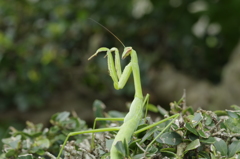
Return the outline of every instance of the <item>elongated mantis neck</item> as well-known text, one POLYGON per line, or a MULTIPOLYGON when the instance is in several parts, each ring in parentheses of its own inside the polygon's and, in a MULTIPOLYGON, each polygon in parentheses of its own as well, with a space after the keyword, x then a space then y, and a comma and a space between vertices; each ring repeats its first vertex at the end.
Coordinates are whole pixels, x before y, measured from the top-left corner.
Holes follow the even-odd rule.
POLYGON ((138 58, 135 50, 132 50, 131 55, 132 70, 133 74, 134 81, 135 93, 135 97, 141 98, 142 100, 143 96, 142 91, 141 81, 139 68, 138 63, 138 58))

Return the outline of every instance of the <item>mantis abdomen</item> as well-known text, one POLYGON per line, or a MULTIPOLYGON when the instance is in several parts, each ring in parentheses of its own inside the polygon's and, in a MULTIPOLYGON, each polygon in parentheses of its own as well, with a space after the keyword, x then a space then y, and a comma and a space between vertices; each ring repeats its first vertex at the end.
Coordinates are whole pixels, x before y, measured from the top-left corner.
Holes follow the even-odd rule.
POLYGON ((141 98, 135 97, 132 103, 131 104, 129 112, 127 114, 124 119, 124 123, 121 126, 119 131, 115 137, 112 148, 111 149, 110 155, 112 159, 122 159, 123 157, 118 151, 114 145, 119 141, 124 142, 124 139, 127 144, 129 143, 134 132, 136 130, 143 115, 143 99, 141 98))

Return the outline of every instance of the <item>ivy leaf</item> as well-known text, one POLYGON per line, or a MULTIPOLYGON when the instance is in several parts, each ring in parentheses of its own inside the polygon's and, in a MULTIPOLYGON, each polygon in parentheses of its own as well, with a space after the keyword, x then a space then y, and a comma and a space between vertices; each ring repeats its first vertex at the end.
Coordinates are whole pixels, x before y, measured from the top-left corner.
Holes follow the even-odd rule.
POLYGON ((230 118, 226 120, 225 119, 224 125, 231 131, 235 133, 240 133, 240 118, 230 118))
POLYGON ((157 108, 160 114, 164 116, 165 115, 169 116, 169 112, 160 106, 157 106, 157 108))
POLYGON ((115 145, 116 148, 121 155, 125 157, 126 156, 128 156, 128 149, 125 139, 123 144, 122 141, 118 141, 115 145))
POLYGON ((146 107, 147 110, 157 113, 158 112, 158 108, 154 105, 152 104, 148 104, 146 107))
POLYGON ((99 100, 95 100, 93 104, 93 110, 96 118, 97 117, 104 117, 103 111, 106 107, 104 103, 103 102, 99 100))
POLYGON ((195 140, 190 143, 189 143, 184 152, 185 153, 186 153, 191 150, 198 148, 200 146, 200 142, 199 139, 197 139, 195 140))
POLYGON ((162 143, 175 146, 176 145, 180 144, 182 142, 182 138, 178 133, 174 132, 165 132, 167 133, 163 133, 158 139, 155 140, 158 141, 160 143, 162 143))
POLYGON ((240 107, 236 105, 234 105, 230 106, 236 110, 240 110, 240 107))
POLYGON ((65 120, 69 117, 70 113, 65 111, 60 113, 59 113, 56 118, 57 121, 61 122, 65 120))
POLYGON ((162 156, 165 158, 167 157, 168 158, 176 158, 177 156, 174 152, 168 151, 161 151, 162 156))
POLYGON ((9 146, 13 149, 18 149, 20 145, 21 139, 21 135, 16 135, 18 136, 14 137, 3 139, 2 140, 3 143, 9 146))
POLYGON ((229 152, 228 157, 233 157, 236 153, 240 151, 240 141, 239 140, 237 141, 233 141, 229 146, 229 152))
POLYGON ((209 153, 205 151, 200 151, 199 154, 199 158, 211 159, 210 158, 209 153))
POLYGON ((185 126, 187 129, 189 131, 194 134, 198 136, 198 133, 195 128, 194 128, 190 125, 191 124, 187 122, 185 125, 185 126))
POLYGON ((196 127, 203 118, 202 113, 195 113, 195 114, 191 122, 192 122, 194 128, 195 127, 196 127))
POLYGON ((144 158, 145 154, 143 152, 142 154, 138 154, 132 157, 132 159, 137 159, 144 158))
POLYGON ((199 135, 203 138, 207 138, 211 135, 210 134, 200 129, 201 130, 198 130, 199 135))
POLYGON ((149 150, 148 148, 147 151, 147 157, 151 157, 155 155, 158 151, 158 147, 157 149, 155 146, 150 146, 149 150))
POLYGON ((212 122, 213 121, 210 115, 205 114, 206 122, 205 123, 206 125, 210 125, 212 122))
POLYGON ((17 159, 33 159, 33 158, 32 154, 27 154, 23 155, 19 155, 17 159))
POLYGON ((141 142, 139 143, 142 143, 148 139, 150 139, 151 135, 157 130, 157 127, 155 127, 153 128, 148 131, 147 132, 142 138, 141 142))
POLYGON ((239 118, 239 113, 240 111, 238 109, 237 111, 231 110, 226 110, 226 111, 230 117, 235 118, 239 118))
POLYGON ((226 142, 220 138, 215 137, 215 141, 216 140, 214 144, 214 145, 216 149, 216 151, 219 151, 220 152, 222 156, 227 156, 228 152, 228 148, 226 142))
POLYGON ((214 137, 210 137, 206 139, 201 139, 199 140, 203 143, 212 144, 216 141, 214 137))

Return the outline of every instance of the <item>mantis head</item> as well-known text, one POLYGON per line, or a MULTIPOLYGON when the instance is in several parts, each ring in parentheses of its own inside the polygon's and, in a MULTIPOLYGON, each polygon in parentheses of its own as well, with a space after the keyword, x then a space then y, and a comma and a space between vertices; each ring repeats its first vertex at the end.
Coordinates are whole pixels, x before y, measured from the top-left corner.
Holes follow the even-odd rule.
POLYGON ((132 47, 125 47, 122 55, 122 59, 124 59, 129 55, 131 54, 133 50, 132 47))

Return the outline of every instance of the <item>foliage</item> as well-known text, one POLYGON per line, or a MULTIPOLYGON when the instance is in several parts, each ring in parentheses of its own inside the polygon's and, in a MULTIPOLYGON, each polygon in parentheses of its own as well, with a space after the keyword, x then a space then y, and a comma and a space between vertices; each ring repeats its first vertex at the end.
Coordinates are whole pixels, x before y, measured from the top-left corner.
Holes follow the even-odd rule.
MULTIPOLYGON (((160 115, 168 116, 172 114, 180 113, 178 120, 174 121, 170 128, 157 138, 156 137, 166 126, 170 121, 164 122, 154 127, 134 136, 130 144, 118 142, 116 146, 120 153, 127 158, 137 159, 142 158, 197 158, 216 159, 227 158, 231 159, 240 157, 240 131, 239 127, 240 111, 240 107, 236 106, 232 106, 234 110, 217 111, 215 112, 198 109, 195 113, 191 107, 186 107, 183 99, 178 102, 170 103, 171 109, 170 113, 159 107, 155 107, 158 111, 160 115), (153 144, 149 148, 148 145, 156 138, 153 144)), ((54 159, 59 150, 59 144, 63 142, 68 132, 83 130, 87 128, 84 121, 80 120, 74 113, 71 117, 69 112, 63 112, 53 115, 50 121, 53 126, 48 129, 46 127, 44 130, 41 124, 34 125, 33 123, 27 121, 27 128, 22 131, 19 131, 12 128, 12 137, 8 138, 2 140, 4 144, 4 152, 0 158, 22 158, 19 156, 34 158, 40 157, 43 158, 52 158, 54 159)), ((74 157, 74 158, 86 156, 94 158, 109 158, 109 149, 114 137, 115 132, 101 134, 96 134, 94 147, 91 151, 91 135, 73 136, 65 148, 65 158, 74 157)), ((151 118, 147 116, 146 121, 144 119, 139 126, 138 129, 148 126, 153 122, 151 118)), ((124 116, 124 114, 114 111, 110 111, 106 116, 119 117, 124 116)), ((101 122, 99 127, 108 127, 113 123, 109 121, 107 122, 101 122)), ((103 109, 95 109, 95 114, 102 115, 103 109)), ((103 103, 96 101, 94 107, 98 106, 103 103)), ((118 125, 122 123, 114 123, 118 125)))
MULTIPOLYGON (((25 111, 32 107, 40 107, 44 105, 46 99, 47 99, 65 85, 70 85, 68 81, 69 70, 74 70, 75 66, 79 70, 84 70, 85 64, 85 60, 84 55, 98 47, 93 45, 99 41, 107 47, 120 45, 112 36, 99 26, 89 21, 88 18, 93 18, 114 32, 126 45, 130 45, 146 56, 139 60, 144 60, 143 70, 148 70, 149 65, 157 65, 164 61, 168 61, 174 64, 178 69, 182 69, 191 74, 199 78, 207 78, 218 83, 222 66, 226 63, 229 55, 233 48, 236 44, 239 37, 238 20, 239 0, 225 1, 188 1, 172 0, 168 1, 144 0, 135 1, 123 0, 119 3, 112 1, 104 0, 100 1, 66 0, 24 0, 18 1, 0 1, 0 77, 1 81, 0 86, 0 109, 5 110, 15 106, 18 110, 25 111), (192 31, 197 25, 195 24, 204 24, 202 32, 196 34, 192 31), (104 40, 97 38, 104 33, 104 40), (200 10, 196 8, 201 5, 200 10)), ((106 81, 106 79, 100 75, 104 66, 101 61, 98 61, 99 67, 90 66, 89 69, 94 69, 97 75, 86 75, 81 72, 81 77, 78 82, 89 86, 93 89, 98 88, 104 90, 99 81, 106 81)))
MULTIPOLYGON (((63 141, 68 133, 74 131, 79 131, 87 128, 85 121, 80 120, 79 118, 74 115, 70 115, 69 111, 55 114, 51 117, 50 123, 53 125, 49 128, 43 128, 43 124, 34 124, 28 121, 26 123, 26 128, 21 131, 15 129, 15 128, 11 127, 11 137, 3 139, 1 140, 4 144, 3 153, 0 157, 2 159, 8 158, 11 159, 19 158, 21 156, 32 156, 32 158, 37 158, 40 156, 44 158, 51 155, 50 153, 58 153, 60 142, 63 141)), ((78 141, 85 139, 85 135, 81 135, 73 137, 78 141)))

